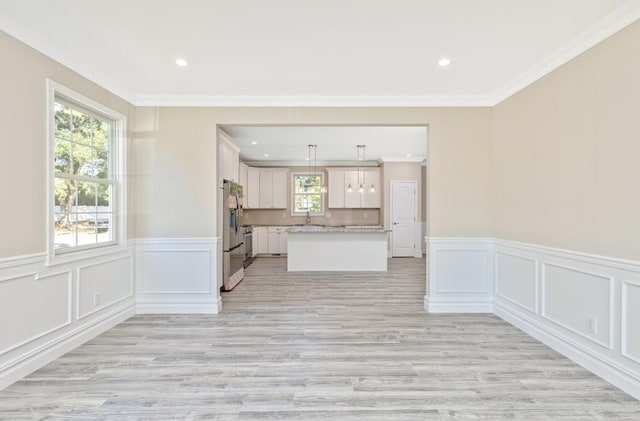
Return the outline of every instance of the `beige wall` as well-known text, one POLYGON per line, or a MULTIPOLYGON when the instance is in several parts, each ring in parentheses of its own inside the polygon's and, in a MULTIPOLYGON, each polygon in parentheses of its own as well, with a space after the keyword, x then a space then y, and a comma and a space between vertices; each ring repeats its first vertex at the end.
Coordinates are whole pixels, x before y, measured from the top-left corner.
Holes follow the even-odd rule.
POLYGON ((493 162, 493 231, 495 237, 623 258, 640 260, 640 138, 638 126, 640 111, 640 22, 636 22, 498 105, 494 109, 492 158, 493 162))
POLYGON ((383 199, 383 225, 385 229, 391 229, 390 212, 390 189, 391 181, 416 181, 417 185, 417 200, 418 200, 416 217, 419 222, 422 211, 424 198, 422 195, 422 186, 421 168, 420 163, 396 162, 386 162, 382 164, 382 178, 383 180, 381 192, 383 199))
MULTIPOLYGON (((430 183, 430 236, 490 236, 491 213, 489 192, 491 124, 491 108, 332 108, 230 107, 156 108, 138 108, 138 128, 135 139, 137 204, 135 217, 138 237, 204 237, 217 235, 216 222, 216 169, 215 126, 230 124, 342 124, 429 125, 430 183)), ((307 145, 301 139, 301 147, 307 145)))
POLYGON ((636 22, 493 108, 437 107, 381 108, 282 107, 264 108, 236 107, 137 108, 0 31, 0 48, 3 53, 0 112, 4 158, 0 171, 3 198, 0 222, 0 258, 42 252, 46 250, 46 102, 45 79, 50 78, 128 116, 129 142, 129 237, 207 237, 216 235, 216 128, 218 124, 424 124, 429 126, 428 200, 423 197, 430 236, 489 236, 639 260, 640 198, 636 188, 640 183, 640 145, 636 127, 640 89, 640 24, 636 22))
MULTIPOLYGON (((2 196, 0 214, 0 258, 46 252, 47 187, 47 150, 46 116, 47 108, 46 78, 51 79, 127 116, 129 131, 135 126, 134 109, 130 104, 65 67, 0 31, 0 50, 2 54, 0 85, 0 117, 2 161, 0 168, 0 191, 2 196)), ((135 227, 130 224, 129 233, 135 232, 135 227)))

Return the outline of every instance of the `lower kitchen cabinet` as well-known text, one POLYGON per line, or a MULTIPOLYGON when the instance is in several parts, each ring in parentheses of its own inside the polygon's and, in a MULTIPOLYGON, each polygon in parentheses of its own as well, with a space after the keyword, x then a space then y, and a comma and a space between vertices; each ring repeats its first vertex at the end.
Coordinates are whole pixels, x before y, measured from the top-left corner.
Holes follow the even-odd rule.
POLYGON ((271 254, 287 254, 287 227, 268 227, 268 252, 271 254))
POLYGON ((268 227, 254 227, 254 235, 258 246, 254 248, 257 254, 268 254, 268 227))
POLYGON ((254 227, 253 233, 254 239, 254 247, 253 249, 255 254, 287 254, 287 227, 281 226, 272 226, 270 227, 254 227))

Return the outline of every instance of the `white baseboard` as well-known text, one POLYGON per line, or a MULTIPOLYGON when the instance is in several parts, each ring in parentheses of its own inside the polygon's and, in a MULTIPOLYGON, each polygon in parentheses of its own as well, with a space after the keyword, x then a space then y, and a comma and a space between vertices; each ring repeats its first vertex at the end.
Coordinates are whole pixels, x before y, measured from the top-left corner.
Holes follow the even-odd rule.
POLYGON ((576 344, 567 342, 566 338, 553 334, 543 326, 541 326, 533 320, 501 307, 500 305, 494 305, 493 310, 494 314, 523 331, 530 336, 538 340, 561 354, 634 397, 640 400, 640 381, 637 377, 617 368, 612 362, 603 360, 601 356, 588 351, 576 344))
POLYGON ((115 253, 87 256, 77 260, 57 263, 54 267, 47 265, 47 253, 42 253, 0 259, 0 344, 0 390, 135 314, 131 255, 125 249, 115 253))
POLYGON ((640 320, 638 306, 640 295, 640 262, 611 258, 549 247, 496 239, 494 243, 495 255, 495 286, 493 304, 495 314, 636 398, 640 400, 640 320))
POLYGON ((431 300, 425 296, 424 305, 425 310, 430 313, 492 313, 493 309, 493 304, 489 302, 462 301, 456 302, 449 301, 439 302, 431 300))
POLYGON ((194 301, 182 301, 174 300, 162 302, 140 300, 136 302, 136 313, 139 314, 218 314, 222 307, 222 303, 221 299, 213 301, 200 300, 194 301))
POLYGON ((0 390, 23 378, 56 359, 76 348, 91 339, 112 328, 118 324, 135 315, 135 307, 132 302, 113 310, 105 314, 99 318, 47 343, 35 350, 27 354, 22 355, 6 365, 0 372, 0 390))

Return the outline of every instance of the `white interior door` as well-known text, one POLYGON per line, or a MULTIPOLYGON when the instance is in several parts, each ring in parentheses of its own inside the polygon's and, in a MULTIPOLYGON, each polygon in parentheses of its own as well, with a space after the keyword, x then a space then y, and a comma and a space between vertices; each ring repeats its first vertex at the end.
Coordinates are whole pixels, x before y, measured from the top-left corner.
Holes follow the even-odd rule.
POLYGON ((415 230, 417 207, 417 181, 391 181, 391 189, 390 206, 391 210, 390 219, 392 231, 392 257, 413 257, 415 254, 415 230))

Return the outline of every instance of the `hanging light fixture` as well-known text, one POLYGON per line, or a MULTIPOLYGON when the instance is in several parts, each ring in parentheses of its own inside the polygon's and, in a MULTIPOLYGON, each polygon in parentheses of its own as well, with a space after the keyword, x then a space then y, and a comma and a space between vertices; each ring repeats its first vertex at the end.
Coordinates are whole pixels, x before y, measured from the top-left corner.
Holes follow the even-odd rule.
MULTIPOLYGON (((314 153, 314 180, 317 180, 314 182, 315 186, 319 184, 319 180, 317 169, 317 145, 313 145, 314 153)), ((322 184, 320 184, 320 192, 322 193, 326 193, 327 191, 326 187, 323 182, 322 184)))
MULTIPOLYGON (((358 170, 358 176, 359 192, 362 193, 364 192, 364 168, 362 168, 362 180, 360 175, 361 169, 359 165, 358 170)), ((365 151, 366 145, 357 145, 358 149, 358 160, 360 161, 364 161, 365 159, 365 151), (360 159, 360 152, 362 149, 362 156, 360 159)))

